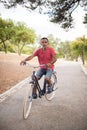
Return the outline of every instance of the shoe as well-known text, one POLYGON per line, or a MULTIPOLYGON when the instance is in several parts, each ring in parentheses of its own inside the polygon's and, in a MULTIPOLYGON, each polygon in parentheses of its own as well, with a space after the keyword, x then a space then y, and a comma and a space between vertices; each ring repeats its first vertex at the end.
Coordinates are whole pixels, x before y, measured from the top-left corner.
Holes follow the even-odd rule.
POLYGON ((42 96, 43 95, 45 94, 45 90, 43 88, 41 91, 42 96))
POLYGON ((34 94, 32 94, 33 99, 37 99, 37 94, 32 93, 34 94))
POLYGON ((46 93, 51 93, 53 90, 53 86, 51 85, 52 86, 48 86, 48 92, 46 93))

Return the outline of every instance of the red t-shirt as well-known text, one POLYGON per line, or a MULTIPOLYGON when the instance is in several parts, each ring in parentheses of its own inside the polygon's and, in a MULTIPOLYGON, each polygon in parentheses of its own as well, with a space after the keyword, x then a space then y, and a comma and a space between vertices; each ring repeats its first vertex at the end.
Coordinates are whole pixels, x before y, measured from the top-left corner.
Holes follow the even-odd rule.
MULTIPOLYGON (((56 53, 53 48, 49 47, 47 47, 44 51, 43 48, 40 48, 34 52, 34 56, 37 56, 38 58, 39 63, 40 65, 43 64, 51 63, 52 59, 52 58, 56 53)), ((54 65, 52 63, 51 68, 54 69, 54 65)), ((40 68, 44 68, 46 67, 42 67, 40 68)))

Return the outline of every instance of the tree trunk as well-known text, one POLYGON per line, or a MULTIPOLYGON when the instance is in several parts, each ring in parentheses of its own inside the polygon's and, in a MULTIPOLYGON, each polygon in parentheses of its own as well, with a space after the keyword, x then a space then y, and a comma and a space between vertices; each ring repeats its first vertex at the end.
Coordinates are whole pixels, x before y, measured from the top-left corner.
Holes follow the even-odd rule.
POLYGON ((4 52, 7 53, 7 47, 4 41, 3 44, 4 52))
POLYGON ((82 60, 83 66, 85 63, 84 52, 84 45, 82 45, 82 60))

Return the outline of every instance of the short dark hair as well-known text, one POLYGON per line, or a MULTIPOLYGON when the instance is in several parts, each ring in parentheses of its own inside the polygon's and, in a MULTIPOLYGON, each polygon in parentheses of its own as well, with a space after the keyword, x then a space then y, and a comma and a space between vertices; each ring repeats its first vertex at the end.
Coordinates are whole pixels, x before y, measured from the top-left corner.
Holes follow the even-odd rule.
POLYGON ((42 39, 41 37, 41 40, 46 39, 48 41, 49 41, 47 37, 43 37, 42 39))

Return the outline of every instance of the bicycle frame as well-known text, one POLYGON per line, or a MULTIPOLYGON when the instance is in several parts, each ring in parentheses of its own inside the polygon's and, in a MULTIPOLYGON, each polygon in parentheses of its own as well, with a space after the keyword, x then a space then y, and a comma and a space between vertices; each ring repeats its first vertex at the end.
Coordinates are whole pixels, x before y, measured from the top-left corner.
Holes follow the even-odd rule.
MULTIPOLYGON (((33 71, 31 78, 32 78, 32 82, 30 81, 32 83, 33 83, 36 88, 37 88, 39 95, 40 99, 42 95, 43 95, 41 87, 35 74, 35 71, 33 71)), ((44 78, 43 88, 45 91, 46 82, 44 78)))
MULTIPOLYGON (((36 71, 34 70, 32 73, 31 79, 33 80, 29 82, 31 83, 37 88, 39 95, 40 99, 41 97, 41 96, 45 94, 46 90, 46 80, 44 79, 43 85, 43 89, 41 89, 41 87, 35 74, 36 71)), ((25 65, 27 65, 34 68, 34 69, 37 68, 42 67, 40 66, 45 66, 48 70, 49 69, 51 68, 47 68, 48 67, 44 64, 37 66, 33 66, 26 62, 25 61, 25 65)), ((53 73, 55 76, 55 71, 53 73)), ((56 79, 57 79, 57 78, 56 77, 56 79)))

